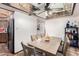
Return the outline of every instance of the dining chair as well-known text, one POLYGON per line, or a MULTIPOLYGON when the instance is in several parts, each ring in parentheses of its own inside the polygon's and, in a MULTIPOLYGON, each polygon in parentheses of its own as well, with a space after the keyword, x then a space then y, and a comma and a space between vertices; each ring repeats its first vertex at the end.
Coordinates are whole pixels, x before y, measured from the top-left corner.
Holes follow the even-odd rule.
POLYGON ((21 44, 23 48, 24 56, 30 56, 35 55, 33 56, 37 55, 35 53, 35 48, 33 47, 31 47, 27 45, 24 45, 21 41, 21 44))
POLYGON ((69 45, 68 42, 65 42, 63 46, 63 55, 66 56, 66 53, 69 45))
POLYGON ((31 41, 34 41, 38 39, 37 35, 31 35, 31 41))
POLYGON ((57 53, 57 56, 66 56, 66 52, 67 52, 68 45, 67 41, 64 41, 62 45, 61 43, 57 53))
POLYGON ((58 52, 62 53, 63 51, 63 46, 64 42, 62 41, 61 41, 58 51, 58 52))

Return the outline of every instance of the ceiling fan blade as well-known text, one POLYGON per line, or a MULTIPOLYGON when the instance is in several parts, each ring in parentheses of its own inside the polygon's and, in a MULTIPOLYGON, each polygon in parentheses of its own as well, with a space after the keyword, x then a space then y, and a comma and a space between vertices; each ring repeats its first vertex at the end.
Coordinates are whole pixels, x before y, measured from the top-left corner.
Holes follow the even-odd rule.
POLYGON ((37 7, 32 5, 32 7, 34 11, 39 10, 41 10, 37 7))
POLYGON ((38 15, 46 11, 45 9, 44 11, 43 11, 39 13, 38 14, 38 15))
POLYGON ((51 3, 46 3, 45 8, 45 10, 49 10, 49 8, 48 8, 50 4, 51 3))

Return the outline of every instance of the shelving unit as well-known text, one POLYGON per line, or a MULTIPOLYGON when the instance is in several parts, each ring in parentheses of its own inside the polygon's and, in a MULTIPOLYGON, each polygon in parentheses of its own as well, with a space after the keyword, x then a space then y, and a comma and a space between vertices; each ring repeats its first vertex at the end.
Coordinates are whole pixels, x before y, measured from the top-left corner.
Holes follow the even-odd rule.
POLYGON ((68 37, 70 42, 70 46, 74 47, 78 47, 78 41, 79 43, 78 34, 78 27, 65 27, 65 39, 67 34, 67 38, 68 37))

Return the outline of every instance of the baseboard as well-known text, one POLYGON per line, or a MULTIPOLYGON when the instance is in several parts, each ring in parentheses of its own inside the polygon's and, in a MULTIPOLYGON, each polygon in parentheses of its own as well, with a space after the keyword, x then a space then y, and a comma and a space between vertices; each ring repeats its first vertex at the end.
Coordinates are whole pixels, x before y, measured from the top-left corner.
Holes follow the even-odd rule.
POLYGON ((24 50, 21 50, 15 53, 12 54, 17 54, 22 51, 24 50))

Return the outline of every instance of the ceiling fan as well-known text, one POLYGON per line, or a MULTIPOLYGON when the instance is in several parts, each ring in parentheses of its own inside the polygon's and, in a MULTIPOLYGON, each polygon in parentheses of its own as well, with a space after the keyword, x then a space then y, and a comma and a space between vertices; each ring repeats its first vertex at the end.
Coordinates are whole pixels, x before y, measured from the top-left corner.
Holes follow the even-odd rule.
POLYGON ((48 11, 48 10, 52 10, 49 8, 50 3, 37 3, 37 4, 32 4, 32 9, 33 11, 40 11, 38 14, 41 14, 42 12, 48 11), (41 11, 40 10, 41 10, 41 11))
POLYGON ((42 4, 43 4, 44 10, 49 10, 48 6, 49 6, 50 3, 37 3, 37 5, 33 5, 35 4, 31 5, 33 6, 33 10, 40 10, 39 6, 42 4))

